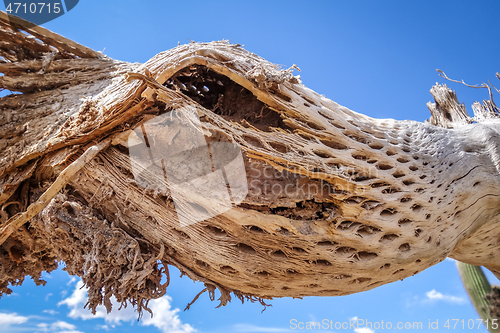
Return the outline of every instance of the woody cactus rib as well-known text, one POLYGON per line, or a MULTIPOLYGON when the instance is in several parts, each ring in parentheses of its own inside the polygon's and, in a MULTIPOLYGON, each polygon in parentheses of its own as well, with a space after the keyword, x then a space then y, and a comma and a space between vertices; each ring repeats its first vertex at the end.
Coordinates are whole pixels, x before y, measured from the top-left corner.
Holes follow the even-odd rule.
MULTIPOLYGON (((85 165, 49 205, 1 246, 0 286, 3 290, 26 275, 38 276, 44 269, 53 269, 55 260, 64 260, 72 274, 80 275, 90 290, 90 308, 108 302, 112 295, 147 309, 147 300, 164 294, 159 277, 164 270, 153 263, 160 254, 164 264, 174 265, 193 279, 204 282, 212 298, 215 288, 220 289, 222 305, 230 299, 230 291, 241 299, 260 300, 273 297, 324 296, 344 295, 368 290, 418 273, 448 257, 475 265, 481 265, 500 273, 498 237, 499 189, 498 121, 494 115, 478 124, 460 120, 465 116, 445 102, 452 96, 446 86, 434 87, 431 123, 370 118, 345 108, 305 87, 298 77, 241 48, 226 42, 192 43, 161 53, 142 65, 121 62, 89 53, 82 58, 51 47, 52 56, 46 53, 54 38, 27 43, 26 36, 4 20, 0 20, 0 36, 8 35, 16 52, 3 48, 1 88, 23 93, 0 98, 0 185, 3 223, 14 214, 25 211, 44 192, 63 170, 83 153, 81 146, 115 135, 111 146, 85 165), (196 109, 207 142, 232 142, 242 149, 249 191, 242 203, 225 213, 189 226, 180 226, 170 192, 142 188, 134 181, 127 138, 130 132, 155 117, 187 106, 196 109), (103 244, 113 241, 115 234, 122 245, 105 249, 103 244), (43 80, 33 71, 43 69, 43 80), (111 262, 114 252, 122 261, 111 262), (135 249, 123 256, 122 248, 135 249), (446 119, 448 128, 438 127, 446 119), (95 242, 92 235, 104 235, 95 242)), ((177 139, 167 133, 154 131, 148 135, 159 144, 169 144, 177 139)))
POLYGON ((468 294, 476 310, 482 319, 489 332, 494 333, 500 332, 498 325, 498 318, 492 315, 493 311, 498 310, 492 304, 488 298, 492 291, 491 286, 483 272, 481 267, 458 262, 456 263, 463 283, 468 294))

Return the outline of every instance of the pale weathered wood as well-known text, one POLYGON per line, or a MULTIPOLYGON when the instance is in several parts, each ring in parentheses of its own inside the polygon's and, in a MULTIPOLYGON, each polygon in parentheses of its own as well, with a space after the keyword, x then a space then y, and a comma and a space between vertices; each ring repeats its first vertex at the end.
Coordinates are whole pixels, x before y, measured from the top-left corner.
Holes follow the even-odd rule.
POLYGON ((71 179, 76 173, 88 163, 101 151, 107 148, 111 142, 111 138, 108 138, 95 145, 90 146, 77 160, 73 162, 60 173, 57 178, 52 184, 41 196, 37 201, 29 206, 25 212, 16 214, 10 218, 0 230, 0 247, 10 235, 39 213, 71 179))
MULTIPOLYGON (((0 64, 9 87, 16 87, 15 81, 30 78, 32 84, 17 87, 26 93, 0 99, 0 142, 7 148, 0 152, 0 174, 3 179, 15 179, 15 186, 30 185, 29 199, 34 202, 78 155, 78 145, 103 140, 118 132, 128 133, 157 116, 188 106, 196 109, 207 142, 232 142, 242 149, 250 192, 240 205, 211 219, 181 227, 169 190, 144 188, 136 184, 124 134, 117 136, 110 147, 84 166, 42 212, 32 219, 27 230, 20 228, 0 248, 5 253, 0 270, 0 286, 3 292, 19 275, 36 274, 46 267, 53 268, 53 262, 47 259, 35 270, 27 268, 43 252, 67 262, 71 273, 81 275, 89 289, 90 308, 107 303, 113 294, 121 301, 135 301, 140 308, 164 291, 159 277, 164 272, 149 261, 159 257, 194 279, 204 282, 212 298, 216 288, 222 293, 221 304, 228 302, 231 291, 240 299, 260 300, 273 297, 343 295, 363 291, 413 275, 449 257, 475 265, 482 265, 496 272, 500 271, 498 236, 500 232, 499 216, 500 124, 492 119, 474 125, 452 91, 440 84, 431 90, 435 100, 430 123, 371 118, 345 108, 305 87, 296 76, 235 45, 224 42, 193 43, 160 53, 141 66, 107 60, 65 59, 59 52, 49 63, 36 56, 0 64), (134 255, 123 259, 118 268, 110 258, 121 250, 107 251, 102 243, 113 242, 114 233, 135 249, 134 255), (150 263, 132 285, 126 267, 136 267, 138 257, 150 263), (50 82, 65 82, 72 63, 79 83, 51 88, 50 82), (38 92, 31 69, 42 70, 46 79, 40 82, 38 92), (83 69, 99 72, 99 80, 95 81, 83 69), (26 165, 38 161, 34 171, 26 172, 26 165), (37 246, 46 248, 29 257, 37 246), (25 248, 21 256, 15 254, 17 248, 25 248), (57 68, 64 68, 58 77, 57 68), (85 258, 96 261, 91 265, 85 258), (98 274, 88 271, 91 266, 98 274)), ((159 145, 187 139, 154 129, 147 135, 159 145)), ((7 204, 23 197, 18 189, 8 193, 7 204)), ((23 213, 13 204, 8 214, 23 213)), ((146 172, 144 177, 156 177, 146 172)))
POLYGON ((16 45, 23 44, 32 50, 35 49, 39 52, 50 52, 55 49, 66 57, 71 56, 76 56, 82 58, 104 58, 102 54, 64 37, 48 30, 40 26, 34 25, 15 15, 10 15, 0 10, 0 36, 2 41, 16 42, 16 45), (22 38, 22 33, 17 30, 22 29, 28 34, 27 38, 22 38), (17 37, 6 38, 9 36, 15 36, 17 37), (8 30, 5 30, 6 26, 8 30))

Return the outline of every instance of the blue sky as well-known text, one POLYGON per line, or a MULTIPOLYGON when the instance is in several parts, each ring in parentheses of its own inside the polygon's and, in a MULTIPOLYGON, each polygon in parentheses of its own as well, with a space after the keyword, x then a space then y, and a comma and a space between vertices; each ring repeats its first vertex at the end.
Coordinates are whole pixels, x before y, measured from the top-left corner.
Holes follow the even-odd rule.
MULTIPOLYGON (((308 1, 188 1, 97 1, 83 0, 70 12, 43 26, 116 59, 134 62, 144 62, 159 52, 175 47, 179 43, 227 39, 244 45, 246 49, 285 67, 298 64, 304 85, 355 111, 379 118, 409 119, 423 121, 430 116, 425 104, 432 99, 429 90, 436 82, 445 83, 434 70, 439 68, 453 78, 476 84, 490 79, 496 85, 495 73, 500 70, 499 58, 500 46, 498 42, 500 1, 308 1)), ((178 270, 172 269, 173 277, 166 297, 151 304, 156 311, 153 320, 147 315, 138 323, 132 308, 106 315, 101 311, 94 317, 85 309, 85 290, 79 290, 81 282, 60 270, 44 275, 48 282, 45 287, 35 287, 30 278, 11 295, 0 299, 0 332, 157 332, 261 332, 268 333, 307 331, 291 328, 290 321, 295 319, 299 322, 330 320, 342 323, 354 318, 377 322, 405 323, 423 322, 423 329, 417 332, 436 332, 428 328, 428 323, 439 320, 440 330, 447 319, 474 320, 478 317, 468 299, 452 259, 445 261, 413 277, 363 293, 340 297, 310 297, 302 299, 277 299, 270 302, 273 306, 261 313, 263 306, 235 301, 218 310, 205 294, 186 312, 181 311, 204 286, 185 277, 179 278, 178 270)), ((486 91, 471 89, 450 82, 470 111, 471 102, 489 97, 486 91)), ((320 331, 367 333, 397 331, 385 329, 336 329, 320 331)))

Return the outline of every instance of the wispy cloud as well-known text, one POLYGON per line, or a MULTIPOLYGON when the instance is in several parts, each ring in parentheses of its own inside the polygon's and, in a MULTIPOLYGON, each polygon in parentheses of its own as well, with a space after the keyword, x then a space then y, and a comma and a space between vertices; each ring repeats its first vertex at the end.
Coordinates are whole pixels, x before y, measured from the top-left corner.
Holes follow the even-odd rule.
POLYGON ((43 310, 43 313, 47 313, 51 315, 55 315, 59 313, 59 312, 56 311, 51 309, 50 309, 43 310))
POLYGON ((439 292, 438 292, 434 289, 426 293, 427 300, 434 301, 444 301, 449 303, 460 304, 464 304, 468 301, 464 298, 451 295, 446 295, 439 292))
POLYGON ((115 328, 117 326, 113 325, 109 325, 111 326, 105 325, 99 325, 98 328, 101 329, 108 331, 115 328))
POLYGON ((50 324, 44 323, 37 324, 38 332, 45 332, 64 333, 83 333, 83 332, 76 330, 76 326, 66 322, 62 321, 58 321, 50 324))
POLYGON ((14 325, 19 325, 25 323, 30 318, 26 317, 17 315, 17 313, 0 313, 0 327, 2 327, 14 325))
MULTIPOLYGON (((354 332, 357 333, 375 333, 375 331, 369 328, 365 327, 356 327, 358 328, 354 328, 354 332)), ((358 317, 353 317, 348 319, 351 321, 358 321, 358 317)))
POLYGON ((354 331, 356 333, 375 333, 375 331, 369 328, 365 327, 363 328, 355 328, 354 331))
MULTIPOLYGON (((118 311, 119 306, 115 305, 119 304, 113 297, 111 300, 114 305, 111 312, 108 315, 104 306, 97 307, 95 316, 88 309, 84 309, 87 299, 87 290, 83 288, 83 283, 80 279, 76 284, 72 294, 69 297, 58 303, 58 306, 65 305, 70 308, 69 317, 73 319, 81 319, 86 320, 99 318, 103 318, 107 324, 119 324, 122 322, 134 322, 137 318, 137 313, 131 305, 118 311)), ((165 296, 160 299, 151 300, 148 305, 155 315, 152 319, 147 313, 141 320, 139 325, 146 326, 153 326, 157 328, 162 332, 177 333, 191 333, 197 331, 187 323, 183 323, 178 316, 179 308, 171 309, 170 303, 172 299, 168 296, 165 296)), ((101 328, 105 329, 109 326, 104 326, 101 328)))
POLYGON ((65 284, 68 286, 72 284, 77 281, 76 277, 74 276, 70 277, 72 278, 65 284))
POLYGON ((239 324, 236 324, 231 327, 234 329, 230 330, 234 332, 255 333, 278 333, 289 332, 293 332, 293 330, 284 328, 268 327, 264 327, 251 324, 243 323, 239 324))
MULTIPOLYGON (((45 319, 47 318, 33 315, 28 316, 30 317, 17 315, 17 313, 0 313, 0 331, 9 331, 9 329, 7 328, 17 325, 16 329, 23 331, 29 330, 30 332, 43 333, 41 332, 62 333, 84 333, 79 331, 76 326, 66 322, 62 321, 58 321, 51 323, 44 323, 44 322, 36 324, 36 326, 30 326, 29 323, 25 325, 29 320, 34 325, 33 320, 45 319)), ((51 313, 54 310, 45 310, 42 312, 54 314, 58 312, 51 313)))

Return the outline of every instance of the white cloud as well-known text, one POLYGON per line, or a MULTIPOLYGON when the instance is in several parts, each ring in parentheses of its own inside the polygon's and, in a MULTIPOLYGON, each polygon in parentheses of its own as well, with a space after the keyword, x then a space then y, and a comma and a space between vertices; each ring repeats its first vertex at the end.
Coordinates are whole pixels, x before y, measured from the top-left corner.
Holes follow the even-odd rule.
POLYGON ((51 297, 50 296, 54 295, 52 293, 48 293, 45 297, 45 301, 49 301, 47 300, 51 297))
MULTIPOLYGON (((85 309, 84 307, 87 302, 87 289, 83 288, 83 283, 80 279, 77 283, 73 292, 69 297, 58 303, 58 306, 62 305, 66 305, 71 309, 68 317, 75 319, 81 319, 85 320, 92 319, 101 318, 105 319, 106 323, 113 323, 118 324, 122 321, 132 321, 137 319, 137 314, 131 306, 118 310, 119 306, 113 306, 112 310, 108 315, 104 306, 100 306, 96 309, 96 313, 94 316, 89 309, 85 309)), ((116 299, 112 298, 112 303, 117 305, 116 299)))
POLYGON ((68 281, 66 285, 68 285, 68 286, 72 284, 77 281, 76 277, 74 276, 73 275, 69 281, 68 281))
POLYGON ((233 328, 233 332, 257 333, 275 333, 290 332, 294 332, 291 330, 282 328, 266 327, 261 327, 256 325, 250 324, 236 324, 232 326, 233 328))
POLYGON ((76 326, 62 321, 58 321, 54 323, 51 326, 52 329, 60 329, 73 330, 77 327, 76 326))
POLYGON ((177 308, 172 310, 170 303, 172 299, 168 296, 164 296, 164 297, 150 301, 150 307, 154 315, 152 319, 150 315, 145 315, 141 321, 141 325, 145 326, 149 326, 153 325, 161 331, 167 333, 189 333, 197 331, 188 324, 183 324, 179 318, 177 314, 180 311, 177 308))
POLYGON ((76 287, 71 296, 58 303, 58 307, 59 306, 64 304, 71 308, 71 313, 70 311, 69 317, 75 319, 77 318, 88 319, 93 318, 89 312, 87 311, 83 311, 83 307, 86 303, 87 295, 87 291, 81 287, 83 287, 83 282, 79 281, 76 286, 76 287), (85 314, 89 313, 91 317, 87 318, 84 317, 84 312, 85 314))
POLYGON ((45 332, 47 332, 49 329, 49 324, 45 323, 41 323, 37 325, 38 328, 45 332))
MULTIPOLYGON (((375 333, 375 331, 369 328, 365 327, 358 327, 360 328, 355 328, 354 331, 356 333, 375 333)), ((351 321, 358 321, 358 317, 353 317, 348 319, 351 321)))
POLYGON ((22 316, 18 316, 17 313, 9 313, 11 314, 5 313, 0 313, 0 327, 5 326, 15 325, 19 325, 25 323, 30 318, 22 316))
MULTIPOLYGON (((87 289, 83 288, 83 283, 80 279, 77 283, 73 292, 69 297, 58 303, 58 306, 62 305, 66 305, 71 309, 68 316, 73 319, 81 319, 86 320, 90 319, 103 318, 107 324, 119 324, 122 322, 134 322, 137 318, 137 313, 130 304, 127 308, 118 309, 118 303, 114 297, 110 298, 113 305, 112 311, 108 314, 104 306, 97 307, 95 316, 88 309, 84 309, 87 299, 87 289)), ((153 319, 146 311, 139 324, 143 326, 154 326, 163 332, 176 333, 189 333, 197 331, 193 327, 188 324, 183 324, 177 314, 179 309, 171 309, 170 303, 172 299, 168 296, 165 296, 160 299, 151 300, 148 305, 154 313, 153 319)), ((109 329, 106 324, 100 328, 109 329)))
MULTIPOLYGON (((66 333, 83 333, 83 332, 76 330, 76 326, 63 321, 58 321, 50 324, 46 323, 40 323, 36 325, 36 332, 66 333)), ((27 322, 29 318, 37 318, 37 316, 33 316, 27 317, 23 316, 19 316, 15 313, 9 313, 11 314, 4 313, 0 313, 0 330, 7 328, 13 325, 21 325, 27 322)), ((44 312, 48 313, 54 310, 45 310, 44 312)), ((28 328, 24 327, 21 329, 24 330, 28 328)), ((29 330, 32 331, 33 328, 29 330)))
POLYGON ((46 309, 48 310, 43 310, 43 313, 47 313, 51 315, 55 315, 59 313, 59 312, 56 311, 51 309, 46 309))
POLYGON ((45 332, 64 333, 84 333, 76 330, 76 326, 66 322, 62 321, 58 321, 51 324, 43 323, 38 324, 37 326, 40 332, 45 332))
POLYGON ((102 329, 108 331, 115 328, 117 326, 113 325, 109 325, 111 326, 105 325, 101 325, 97 327, 100 329, 102 329))
POLYGON ((375 331, 369 328, 365 327, 363 328, 355 328, 354 331, 356 333, 375 333, 375 331))
POLYGON ((443 301, 456 304, 464 304, 467 302, 465 298, 449 295, 445 295, 433 289, 433 290, 430 291, 426 293, 427 299, 433 301, 443 301))

